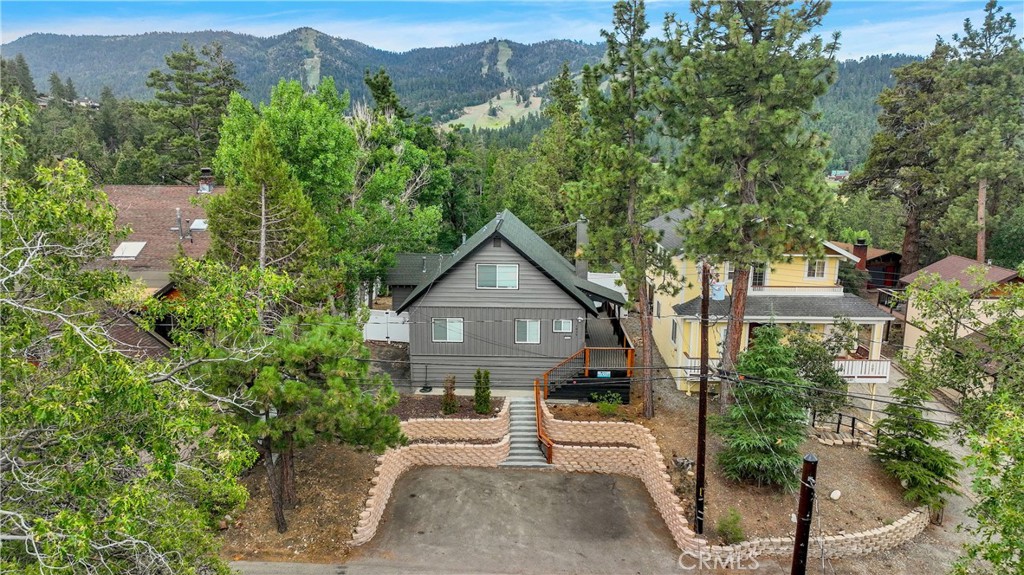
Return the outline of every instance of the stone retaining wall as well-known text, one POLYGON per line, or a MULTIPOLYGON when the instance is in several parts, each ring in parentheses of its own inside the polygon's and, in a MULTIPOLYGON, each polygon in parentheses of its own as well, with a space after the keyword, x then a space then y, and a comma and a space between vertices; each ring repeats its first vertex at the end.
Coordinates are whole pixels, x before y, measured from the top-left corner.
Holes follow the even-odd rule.
POLYGON ((510 401, 506 398, 502 398, 504 404, 496 417, 484 419, 462 419, 428 418, 412 419, 401 422, 402 431, 412 440, 430 440, 434 439, 457 440, 488 440, 497 441, 509 433, 510 423, 510 401))
POLYGON ((689 527, 680 501, 676 495, 665 463, 655 438, 647 428, 637 424, 622 422, 575 422, 555 419, 545 403, 542 408, 542 416, 545 429, 555 443, 552 462, 556 469, 573 472, 591 472, 623 475, 637 478, 643 482, 680 550, 696 552, 699 542, 695 534, 689 527), (581 446, 558 445, 559 441, 578 443, 613 443, 633 445, 635 447, 581 446))
POLYGON ((485 445, 460 443, 446 444, 416 444, 388 450, 377 459, 377 465, 364 510, 361 514, 352 539, 352 545, 360 545, 369 541, 376 532, 396 481, 408 469, 418 466, 442 466, 495 467, 509 455, 509 436, 505 435, 499 442, 485 445))
MULTIPOLYGON (((545 428, 554 442, 553 463, 557 469, 572 472, 589 472, 618 474, 638 478, 644 483, 680 550, 695 557, 719 558, 723 562, 742 560, 760 556, 787 556, 792 554, 794 542, 792 537, 761 538, 726 546, 710 546, 690 529, 656 440, 647 428, 636 424, 621 422, 576 422, 555 419, 545 404, 541 413, 545 428), (577 443, 609 443, 628 444, 636 447, 613 447, 558 445, 559 441, 577 443)), ((927 507, 919 507, 890 525, 856 533, 811 538, 809 556, 819 557, 823 544, 826 557, 840 557, 870 553, 889 549, 910 541, 924 530, 930 519, 927 507)))

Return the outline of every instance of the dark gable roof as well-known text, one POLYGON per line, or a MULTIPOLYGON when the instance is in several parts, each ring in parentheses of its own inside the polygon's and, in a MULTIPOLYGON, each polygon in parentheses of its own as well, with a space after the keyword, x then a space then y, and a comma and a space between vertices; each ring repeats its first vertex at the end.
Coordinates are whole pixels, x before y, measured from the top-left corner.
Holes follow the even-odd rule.
POLYGON ((118 352, 126 356, 138 360, 167 358, 171 345, 159 336, 142 328, 128 313, 118 311, 112 308, 108 308, 101 313, 102 321, 108 338, 118 352))
POLYGON ((673 252, 678 251, 682 245, 682 238, 678 232, 679 224, 684 221, 692 217, 692 212, 687 209, 675 209, 667 213, 660 215, 646 223, 645 227, 660 233, 661 239, 657 241, 664 249, 673 252))
MULTIPOLYGON (((919 277, 925 274, 936 274, 944 281, 957 281, 965 290, 976 291, 982 288, 968 270, 973 267, 982 266, 975 260, 956 255, 952 255, 903 277, 899 283, 909 284, 919 277)), ((984 278, 985 283, 1003 283, 1019 277, 1016 271, 996 266, 986 266, 984 278)))
MULTIPOLYGON (((890 320, 894 318, 865 300, 852 294, 842 294, 842 296, 787 296, 748 296, 744 317, 745 321, 798 318, 830 318, 841 316, 853 319, 883 319, 890 320)), ((673 311, 679 316, 694 317, 700 314, 700 298, 696 297, 684 303, 673 305, 673 311)), ((730 312, 731 299, 727 296, 723 301, 710 301, 710 317, 726 317, 730 312)))
POLYGON ((388 271, 387 282, 388 286, 415 286, 437 273, 446 256, 442 254, 420 253, 399 253, 396 257, 396 264, 388 271))
MULTIPOLYGON (((576 276, 573 265, 556 251, 512 213, 506 209, 475 233, 450 256, 445 256, 432 276, 419 283, 396 311, 402 312, 421 296, 433 283, 441 279, 465 258, 484 245, 486 241, 495 235, 501 236, 514 249, 543 272, 557 285, 592 313, 598 313, 593 301, 594 296, 620 304, 625 303, 620 293, 576 276)), ((396 273, 396 279, 409 277, 408 269, 396 273)), ((418 269, 422 269, 422 253, 420 257, 418 269)), ((399 261, 414 261, 414 257, 407 260, 400 257, 399 261)), ((413 285, 395 283, 394 285, 413 285)), ((392 277, 389 273, 389 284, 392 277)))

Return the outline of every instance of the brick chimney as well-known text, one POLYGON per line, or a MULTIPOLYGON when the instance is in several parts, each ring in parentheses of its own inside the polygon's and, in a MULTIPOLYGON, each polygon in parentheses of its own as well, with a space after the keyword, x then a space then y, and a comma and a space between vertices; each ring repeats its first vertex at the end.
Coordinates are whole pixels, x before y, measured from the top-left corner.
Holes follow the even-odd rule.
POLYGON ((576 240, 575 263, 575 269, 577 277, 585 280, 588 276, 589 268, 587 260, 583 258, 583 251, 587 246, 589 242, 588 233, 588 220, 581 214, 579 219, 576 224, 576 240))
POLYGON ((862 239, 857 239, 855 243, 852 247, 853 254, 859 258, 856 268, 860 270, 866 270, 866 263, 868 246, 866 240, 862 239))

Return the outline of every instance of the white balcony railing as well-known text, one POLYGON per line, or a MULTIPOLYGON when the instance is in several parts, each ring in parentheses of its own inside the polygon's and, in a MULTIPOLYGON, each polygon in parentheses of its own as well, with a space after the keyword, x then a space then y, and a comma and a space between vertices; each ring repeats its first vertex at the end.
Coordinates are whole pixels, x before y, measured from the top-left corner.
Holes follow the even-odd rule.
POLYGON ((749 296, 806 296, 810 295, 833 296, 841 296, 843 293, 843 286, 809 286, 787 287, 759 286, 751 286, 749 290, 749 296))
POLYGON ((833 364, 843 378, 849 381, 870 381, 883 382, 888 381, 891 365, 890 360, 836 360, 833 364))

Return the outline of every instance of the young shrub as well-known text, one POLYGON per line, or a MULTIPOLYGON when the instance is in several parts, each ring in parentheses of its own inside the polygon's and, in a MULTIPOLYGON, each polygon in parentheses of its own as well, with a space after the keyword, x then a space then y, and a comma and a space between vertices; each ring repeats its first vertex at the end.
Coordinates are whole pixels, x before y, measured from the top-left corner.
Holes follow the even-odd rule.
POLYGON ((620 394, 612 392, 607 392, 603 394, 595 393, 591 394, 591 400, 597 404, 598 412, 602 415, 608 417, 616 415, 618 411, 619 407, 622 403, 622 398, 620 394))
POLYGON ((717 523, 715 529, 726 545, 742 542, 746 539, 741 523, 742 518, 736 508, 730 508, 726 514, 717 523))
POLYGON ((898 403, 891 403, 885 407, 886 418, 877 424, 878 442, 873 454, 880 462, 884 470, 905 485, 904 499, 914 503, 929 506, 933 513, 937 513, 944 507, 946 495, 955 493, 956 475, 960 465, 952 455, 937 444, 946 437, 946 430, 926 419, 924 403, 930 396, 925 369, 921 358, 916 356, 902 360, 901 366, 907 373, 906 379, 890 393, 898 403))
POLYGON ((459 409, 459 402, 455 392, 456 379, 454 375, 449 375, 445 378, 444 385, 444 391, 441 402, 441 407, 443 415, 450 415, 456 413, 459 409))
POLYGON ((799 448, 806 439, 804 406, 804 382, 798 377, 794 364, 794 351, 781 343, 782 331, 776 324, 756 329, 756 344, 738 357, 737 370, 747 379, 738 381, 735 388, 736 403, 730 407, 725 415, 711 420, 712 428, 723 440, 724 446, 717 459, 726 477, 734 481, 780 486, 789 491, 795 490, 800 483, 796 473, 803 460, 799 448))
POLYGON ((475 381, 474 390, 474 408, 477 413, 482 415, 491 413, 490 370, 482 370, 478 368, 474 377, 475 381))

